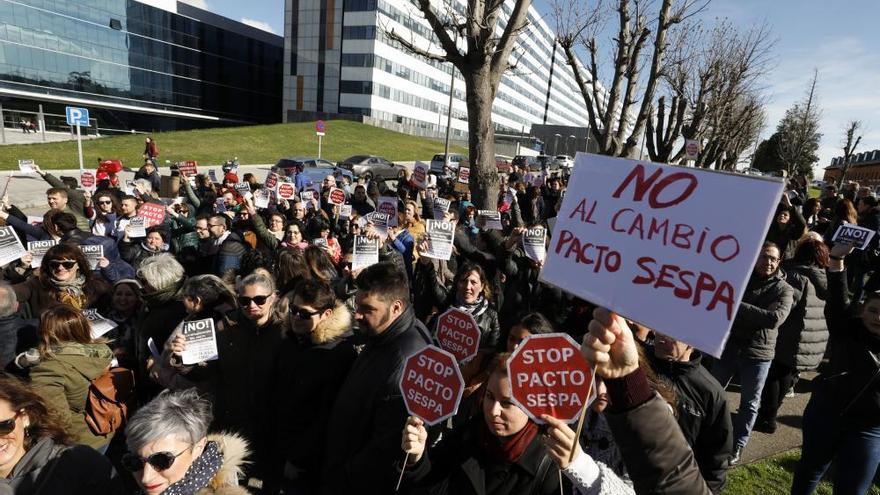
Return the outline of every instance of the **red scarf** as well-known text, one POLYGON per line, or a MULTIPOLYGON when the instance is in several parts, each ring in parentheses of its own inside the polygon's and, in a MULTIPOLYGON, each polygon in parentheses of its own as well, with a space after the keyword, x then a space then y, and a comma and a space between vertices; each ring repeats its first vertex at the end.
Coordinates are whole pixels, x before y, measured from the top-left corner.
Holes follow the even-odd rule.
POLYGON ((534 439, 539 430, 538 425, 529 420, 525 426, 517 433, 505 438, 498 437, 491 432, 485 422, 481 417, 480 423, 479 442, 483 451, 493 458, 510 463, 515 463, 523 454, 534 439))

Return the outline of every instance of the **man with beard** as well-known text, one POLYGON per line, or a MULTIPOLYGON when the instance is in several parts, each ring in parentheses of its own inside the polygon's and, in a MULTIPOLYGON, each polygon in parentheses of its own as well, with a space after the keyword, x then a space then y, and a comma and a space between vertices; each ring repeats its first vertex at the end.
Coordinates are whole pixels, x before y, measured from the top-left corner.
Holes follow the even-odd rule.
POLYGON ((323 471, 323 492, 329 494, 360 492, 366 487, 377 493, 392 493, 396 480, 393 463, 400 455, 400 430, 407 417, 407 411, 400 392, 399 383, 405 359, 431 343, 429 334, 425 327, 415 316, 410 304, 410 290, 406 274, 390 262, 382 262, 364 269, 356 278, 355 318, 361 334, 365 337, 366 345, 352 366, 337 396, 328 425, 323 471))

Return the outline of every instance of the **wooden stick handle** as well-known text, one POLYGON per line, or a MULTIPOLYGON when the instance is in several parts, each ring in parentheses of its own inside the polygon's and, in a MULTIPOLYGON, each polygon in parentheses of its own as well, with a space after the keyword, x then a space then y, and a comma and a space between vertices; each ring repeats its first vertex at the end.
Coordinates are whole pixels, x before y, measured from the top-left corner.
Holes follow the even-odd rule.
POLYGON ((407 451, 405 458, 401 467, 401 471, 395 490, 395 492, 399 491, 399 490, 405 470, 410 455, 407 451))
POLYGON ((590 398, 592 391, 593 384, 595 381, 595 376, 589 382, 585 401, 582 407, 576 428, 574 440, 575 444, 572 449, 569 456, 569 464, 572 462, 575 454, 582 431, 585 419, 590 402, 590 398))

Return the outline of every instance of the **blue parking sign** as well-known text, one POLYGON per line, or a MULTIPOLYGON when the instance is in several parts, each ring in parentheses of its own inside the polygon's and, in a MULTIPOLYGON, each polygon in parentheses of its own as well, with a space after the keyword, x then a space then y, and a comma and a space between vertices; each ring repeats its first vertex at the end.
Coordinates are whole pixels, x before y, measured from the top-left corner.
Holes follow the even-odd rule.
POLYGON ((67 124, 72 126, 76 125, 85 126, 89 126, 89 114, 88 109, 79 107, 66 107, 66 112, 67 124))

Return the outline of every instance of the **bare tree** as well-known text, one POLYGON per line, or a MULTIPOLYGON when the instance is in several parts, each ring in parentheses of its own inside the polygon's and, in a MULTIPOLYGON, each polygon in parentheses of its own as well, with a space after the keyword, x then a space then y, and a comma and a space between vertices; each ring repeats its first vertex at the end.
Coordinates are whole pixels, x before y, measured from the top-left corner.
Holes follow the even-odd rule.
POLYGON ((853 120, 848 123, 845 129, 845 138, 843 142, 844 159, 840 177, 837 182, 838 189, 841 187, 851 166, 851 160, 854 153, 862 138, 860 132, 862 125, 861 121, 853 120))
POLYGON ((818 70, 814 70, 814 76, 804 99, 787 110, 785 115, 779 125, 780 139, 778 151, 787 171, 791 175, 798 171, 807 171, 818 158, 816 154, 821 136, 818 130, 821 113, 817 105, 816 89, 818 78, 818 70))
POLYGON ((450 8, 443 12, 437 10, 429 0, 415 0, 418 9, 430 26, 436 38, 438 48, 420 46, 415 42, 393 31, 386 34, 410 52, 429 59, 452 63, 460 73, 466 84, 466 102, 468 110, 468 132, 470 167, 470 188, 474 204, 481 209, 495 209, 500 185, 495 162, 494 127, 492 120, 492 106, 503 74, 512 67, 510 59, 518 36, 527 26, 527 14, 532 0, 516 0, 503 28, 499 34, 498 23, 502 13, 503 0, 468 0, 465 15, 461 15, 450 8))
MULTIPOLYGON (((616 156, 633 156, 638 153, 639 144, 652 113, 652 104, 663 73, 668 46, 670 29, 703 10, 709 0, 661 0, 656 13, 652 15, 647 12, 651 2, 643 0, 613 0, 617 26, 613 42, 613 72, 610 85, 604 87, 600 84, 598 28, 602 23, 594 21, 603 14, 580 16, 578 24, 557 15, 557 39, 574 73, 575 80, 584 100, 590 121, 590 129, 601 154, 616 156), (583 69, 575 53, 579 47, 585 48, 589 56, 588 67, 583 69), (643 76, 643 71, 647 66, 647 77, 643 76)), ((592 10, 600 11, 603 6, 597 5, 592 10)), ((672 113, 679 111, 677 106, 672 113)))

